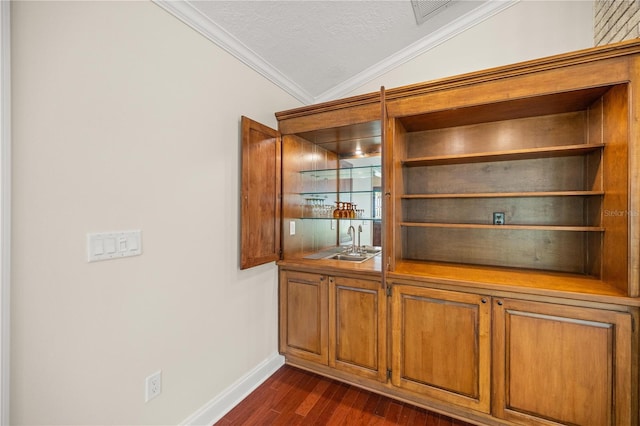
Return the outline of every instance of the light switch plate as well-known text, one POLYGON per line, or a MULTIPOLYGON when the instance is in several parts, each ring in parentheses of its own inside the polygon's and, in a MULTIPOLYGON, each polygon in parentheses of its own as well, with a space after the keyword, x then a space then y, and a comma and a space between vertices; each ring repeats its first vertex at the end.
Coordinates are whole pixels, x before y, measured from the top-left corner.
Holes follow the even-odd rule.
POLYGON ((100 233, 93 233, 87 234, 87 244, 88 262, 92 262, 139 255, 142 253, 141 234, 141 230, 135 230, 131 231, 127 231, 100 233))

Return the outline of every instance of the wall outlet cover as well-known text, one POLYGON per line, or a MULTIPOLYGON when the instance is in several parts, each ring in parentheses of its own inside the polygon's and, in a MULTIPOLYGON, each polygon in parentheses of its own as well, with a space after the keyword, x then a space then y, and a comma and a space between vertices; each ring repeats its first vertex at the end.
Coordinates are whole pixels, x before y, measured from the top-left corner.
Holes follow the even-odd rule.
POLYGON ((162 371, 160 370, 145 378, 145 402, 148 402, 154 398, 160 395, 162 388, 162 371))

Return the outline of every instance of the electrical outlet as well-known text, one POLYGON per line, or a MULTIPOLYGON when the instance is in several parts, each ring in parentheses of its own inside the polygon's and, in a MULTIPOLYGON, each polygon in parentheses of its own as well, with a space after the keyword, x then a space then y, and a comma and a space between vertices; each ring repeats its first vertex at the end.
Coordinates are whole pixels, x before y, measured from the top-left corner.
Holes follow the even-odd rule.
POLYGON ((160 370, 147 377, 145 381, 145 402, 149 402, 152 399, 160 395, 162 388, 162 374, 161 370, 160 370))
POLYGON ((503 212, 494 212, 493 215, 493 224, 496 225, 504 225, 505 223, 505 213, 503 212))

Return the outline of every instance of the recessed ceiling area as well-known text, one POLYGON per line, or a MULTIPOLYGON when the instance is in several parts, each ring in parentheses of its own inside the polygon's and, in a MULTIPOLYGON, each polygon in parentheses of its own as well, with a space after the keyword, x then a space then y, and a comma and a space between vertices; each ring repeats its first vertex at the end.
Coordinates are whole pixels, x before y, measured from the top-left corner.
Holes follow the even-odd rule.
POLYGON ((514 4, 517 0, 383 0, 378 1, 348 0, 265 0, 261 1, 227 0, 153 0, 159 5, 304 103, 308 104, 340 98, 358 87, 430 49, 514 4))

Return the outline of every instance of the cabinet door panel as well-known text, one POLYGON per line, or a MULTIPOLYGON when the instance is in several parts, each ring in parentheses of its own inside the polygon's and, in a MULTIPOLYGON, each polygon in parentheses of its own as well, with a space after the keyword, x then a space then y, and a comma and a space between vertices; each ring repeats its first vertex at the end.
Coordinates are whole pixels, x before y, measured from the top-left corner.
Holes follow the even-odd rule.
POLYGON ((342 277, 331 277, 330 282, 330 305, 329 323, 330 331, 329 362, 332 367, 354 373, 377 380, 386 381, 386 340, 385 335, 386 315, 386 299, 380 282, 342 277))
POLYGON ((240 267, 243 269, 278 260, 280 255, 281 181, 281 141, 280 134, 275 130, 242 116, 242 183, 241 206, 241 252, 240 267))
POLYGON ((460 405, 488 412, 489 408, 489 366, 490 346, 489 337, 490 305, 487 298, 478 295, 399 285, 394 285, 392 300, 392 328, 393 332, 392 353, 392 381, 394 385, 460 405))
POLYGON ((550 421, 562 424, 596 425, 630 424, 630 397, 631 315, 624 313, 520 301, 505 300, 495 305, 494 328, 495 343, 494 378, 496 389, 495 411, 498 416, 515 421, 525 421, 531 424, 546 424, 550 421))
POLYGON ((327 292, 326 277, 322 275, 291 271, 281 272, 280 283, 280 340, 281 352, 297 356, 312 361, 327 364, 327 292))

